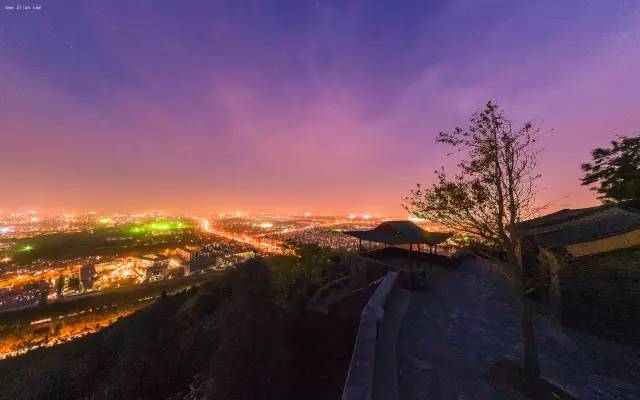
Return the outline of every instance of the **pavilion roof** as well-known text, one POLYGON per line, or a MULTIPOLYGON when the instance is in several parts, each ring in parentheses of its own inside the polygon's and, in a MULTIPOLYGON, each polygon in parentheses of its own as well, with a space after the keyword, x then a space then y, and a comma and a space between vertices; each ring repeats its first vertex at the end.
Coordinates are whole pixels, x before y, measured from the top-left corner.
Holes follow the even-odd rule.
POLYGON ((392 245, 409 244, 426 244, 434 246, 443 242, 453 235, 452 233, 440 232, 431 232, 427 231, 410 221, 387 221, 382 223, 374 229, 362 231, 344 231, 345 234, 364 240, 392 245))

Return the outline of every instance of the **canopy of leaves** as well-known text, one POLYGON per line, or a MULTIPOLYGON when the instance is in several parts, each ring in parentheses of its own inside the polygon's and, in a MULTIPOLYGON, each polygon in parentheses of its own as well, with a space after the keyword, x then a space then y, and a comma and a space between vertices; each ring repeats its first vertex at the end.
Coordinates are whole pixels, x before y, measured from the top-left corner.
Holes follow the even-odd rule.
POLYGON ((430 187, 418 185, 405 200, 404 206, 412 215, 439 223, 456 231, 469 235, 480 242, 501 247, 512 241, 510 227, 538 212, 535 202, 536 189, 535 182, 539 176, 535 174, 538 151, 536 143, 539 130, 532 122, 527 122, 516 128, 495 103, 488 102, 484 109, 474 114, 467 129, 455 128, 451 133, 441 132, 437 138, 438 142, 453 146, 461 159, 458 172, 451 178, 443 169, 436 171, 437 181, 430 187))
POLYGON ((625 137, 612 141, 610 148, 598 148, 592 151, 593 162, 582 164, 581 168, 584 173, 582 180, 582 185, 596 185, 592 189, 597 191, 603 201, 640 201, 640 136, 636 137, 625 137))

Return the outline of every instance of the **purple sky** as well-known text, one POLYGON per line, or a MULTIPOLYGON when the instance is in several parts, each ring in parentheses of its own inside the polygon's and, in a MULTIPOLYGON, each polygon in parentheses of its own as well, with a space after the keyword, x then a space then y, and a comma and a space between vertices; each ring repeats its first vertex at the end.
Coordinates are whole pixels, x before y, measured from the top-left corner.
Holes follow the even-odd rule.
POLYGON ((594 204, 594 194, 579 185, 579 164, 588 160, 591 148, 604 145, 616 136, 640 133, 640 3, 636 1, 402 1, 212 1, 201 2, 149 1, 41 1, 42 10, 5 10, 16 2, 0 1, 0 211, 30 208, 59 211, 102 210, 230 211, 235 210, 401 213, 400 200, 418 182, 431 183, 435 168, 451 164, 445 147, 433 143, 436 132, 466 124, 470 114, 492 98, 515 120, 532 119, 543 123, 542 198, 558 208, 594 204))

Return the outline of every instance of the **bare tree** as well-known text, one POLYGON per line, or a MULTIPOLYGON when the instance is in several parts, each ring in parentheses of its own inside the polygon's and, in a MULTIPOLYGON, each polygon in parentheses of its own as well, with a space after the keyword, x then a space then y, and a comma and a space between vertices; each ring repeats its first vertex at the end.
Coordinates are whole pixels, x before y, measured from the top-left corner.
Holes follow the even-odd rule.
POLYGON ((412 215, 433 221, 469 236, 479 243, 500 249, 506 254, 506 262, 496 258, 495 262, 499 265, 515 289, 520 315, 524 349, 524 373, 529 388, 533 388, 539 380, 539 367, 532 313, 526 300, 527 287, 520 254, 517 224, 539 213, 540 209, 536 204, 536 180, 540 177, 535 172, 539 150, 536 142, 540 129, 531 122, 527 122, 516 128, 495 103, 488 102, 483 110, 475 113, 470 120, 470 126, 465 130, 458 127, 448 133, 440 132, 436 141, 454 146, 462 160, 458 163, 459 171, 452 177, 448 176, 443 168, 436 172, 438 181, 430 187, 417 186, 405 200, 404 206, 412 215))

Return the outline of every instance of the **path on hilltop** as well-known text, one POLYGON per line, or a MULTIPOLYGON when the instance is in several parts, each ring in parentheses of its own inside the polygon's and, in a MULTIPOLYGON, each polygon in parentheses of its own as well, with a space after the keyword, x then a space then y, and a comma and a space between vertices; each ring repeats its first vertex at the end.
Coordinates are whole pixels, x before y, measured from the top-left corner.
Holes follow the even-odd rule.
MULTIPOLYGON (((500 274, 491 271, 479 260, 467 259, 457 270, 435 267, 430 270, 430 287, 426 292, 411 292, 411 303, 403 321, 397 347, 400 400, 430 399, 503 399, 479 377, 491 360, 501 358, 520 359, 521 353, 520 332, 513 307, 510 287, 500 274)), ((566 328, 561 331, 544 318, 538 318, 536 326, 542 376, 581 399, 640 399, 640 349, 617 344, 566 328)))

